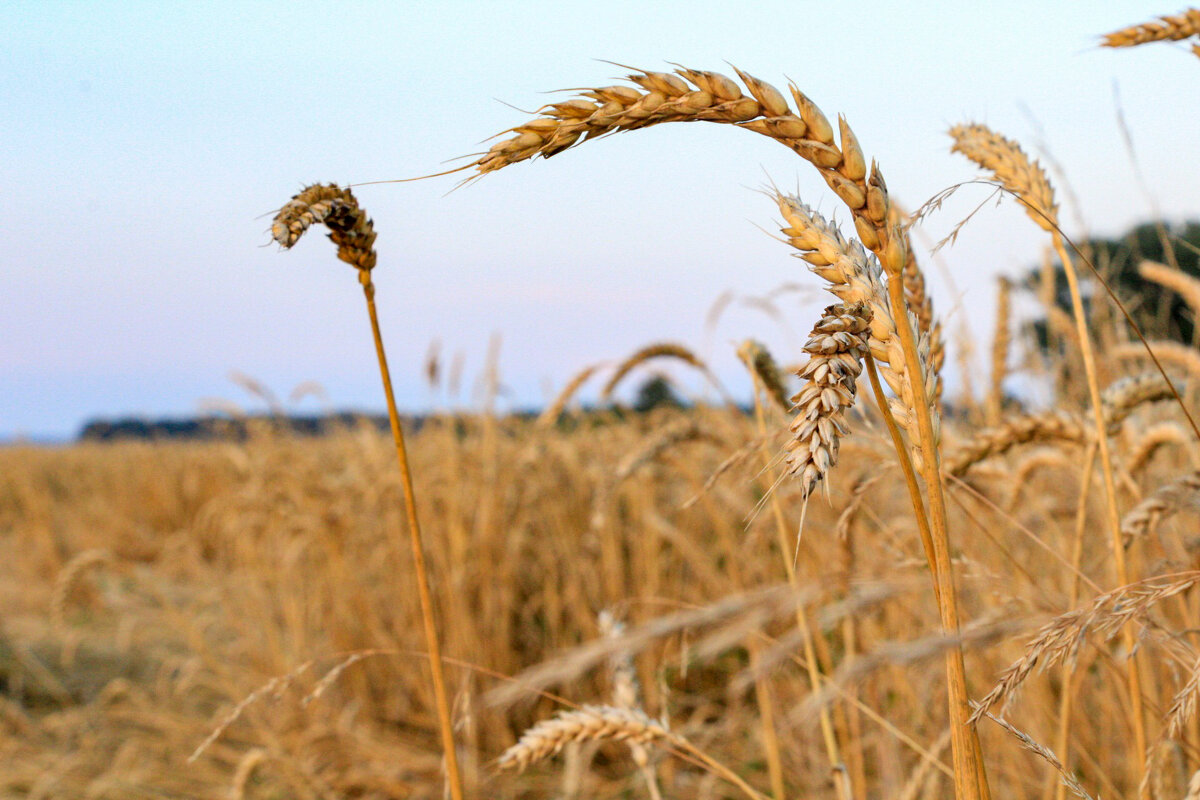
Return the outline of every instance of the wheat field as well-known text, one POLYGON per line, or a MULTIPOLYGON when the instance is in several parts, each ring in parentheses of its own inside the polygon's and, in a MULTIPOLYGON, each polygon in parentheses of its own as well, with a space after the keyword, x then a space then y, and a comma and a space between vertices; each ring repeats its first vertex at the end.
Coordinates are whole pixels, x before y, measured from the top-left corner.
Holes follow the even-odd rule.
MULTIPOLYGON (((1040 349, 1016 328, 1008 283, 1002 283, 984 396, 944 389, 945 331, 933 306, 911 232, 929 208, 902 210, 850 121, 735 67, 733 76, 682 67, 673 72, 632 71, 625 86, 596 87, 542 108, 461 169, 474 181, 526 160, 556 157, 601 136, 683 121, 746 129, 784 144, 826 180, 848 222, 840 228, 799 197, 768 189, 765 204, 805 278, 833 295, 804 346, 805 363, 786 369, 757 341, 739 345, 754 403, 739 407, 702 359, 682 344, 652 342, 619 364, 584 368, 538 418, 479 413, 430 415, 415 426, 397 416, 374 303, 377 229, 348 187, 317 183, 281 207, 271 235, 285 249, 323 227, 364 289, 393 431, 351 423, 320 437, 300 437, 267 420, 248 420, 246 436, 209 441, 88 443, 0 450, 0 798, 838 798, 1200 798, 1200 443, 1197 351, 1183 342, 1143 342, 1092 272, 1090 259, 1063 234, 1054 182, 1018 142, 977 123, 949 129, 946 152, 1029 213, 1067 285, 1049 268, 1031 290, 1048 322, 1040 349), (663 363, 700 374, 712 389, 706 400, 636 412, 619 404, 619 388, 663 363), (1055 387, 1046 407, 1027 408, 1003 391, 1013 370, 1055 387), (587 381, 602 386, 600 406, 583 410, 574 396, 587 381)), ((1196 40, 1200 13, 1193 10, 1106 35, 1106 47, 1196 40)), ((1140 273, 1200 314, 1200 281, 1173 266, 1144 262, 1140 273)))

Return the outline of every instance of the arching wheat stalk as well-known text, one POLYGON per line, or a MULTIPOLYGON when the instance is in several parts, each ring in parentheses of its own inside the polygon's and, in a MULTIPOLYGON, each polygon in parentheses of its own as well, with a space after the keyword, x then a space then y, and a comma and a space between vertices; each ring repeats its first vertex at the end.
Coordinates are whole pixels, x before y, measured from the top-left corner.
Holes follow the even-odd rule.
MULTIPOLYGON (((1130 582, 1120 531, 1120 520, 1113 466, 1097 369, 1077 274, 1072 260, 1067 252, 1059 225, 1053 189, 1044 171, 1036 161, 1031 161, 1018 144, 981 124, 954 126, 949 132, 954 141, 952 152, 959 152, 981 167, 991 171, 996 180, 1020 200, 1030 218, 1051 235, 1053 245, 1062 263, 1068 282, 1080 348, 1083 359, 1092 406, 1098 449, 1105 487, 1108 522, 1114 555, 1114 571, 1117 584, 1123 586, 1130 582)), ((1145 771, 1146 734, 1140 680, 1140 657, 1136 651, 1132 630, 1124 633, 1124 645, 1134 654, 1128 662, 1127 678, 1131 702, 1139 778, 1145 771)))
MULTIPOLYGON (((583 90, 577 98, 543 107, 535 119, 509 129, 510 135, 463 169, 482 175, 537 156, 550 157, 578 143, 607 134, 670 122, 707 121, 743 127, 781 142, 813 165, 832 190, 850 210, 859 239, 877 257, 886 277, 886 303, 896 324, 895 358, 889 365, 911 392, 908 425, 927 490, 933 556, 931 563, 942 626, 947 633, 957 634, 959 618, 937 441, 937 365, 942 362, 941 345, 930 314, 924 314, 928 298, 913 255, 904 215, 892 203, 881 171, 868 160, 846 120, 838 118, 838 134, 820 109, 793 84, 790 88, 795 111, 775 87, 736 69, 749 95, 724 75, 679 67, 675 73, 637 72, 627 77, 634 86, 614 86, 583 90), (910 318, 909 307, 922 310, 910 318)), ((969 714, 965 673, 961 648, 947 652, 948 699, 954 730, 955 784, 959 800, 976 800, 990 796, 975 733, 964 724, 969 714)), ((924 502, 916 490, 912 498, 915 512, 923 516, 924 502)))
POLYGON ((463 791, 454 742, 438 637, 411 474, 375 305, 375 288, 370 274, 378 259, 373 245, 376 237, 372 223, 349 189, 319 184, 307 188, 295 196, 280 210, 272 226, 272 237, 285 249, 292 247, 310 226, 321 223, 330 229, 330 238, 338 247, 338 258, 356 267, 366 300, 402 481, 409 532, 427 649, 433 678, 435 701, 445 761, 448 786, 452 800, 463 800, 463 791))

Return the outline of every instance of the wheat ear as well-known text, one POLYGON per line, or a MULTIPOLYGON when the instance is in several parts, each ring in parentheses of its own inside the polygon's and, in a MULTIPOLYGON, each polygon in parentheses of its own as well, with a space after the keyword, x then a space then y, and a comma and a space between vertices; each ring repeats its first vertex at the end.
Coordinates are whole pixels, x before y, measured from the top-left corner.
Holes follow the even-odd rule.
MULTIPOLYGON (((926 382, 937 381, 931 366, 942 362, 936 329, 921 331, 919 318, 910 321, 903 274, 913 254, 904 218, 892 203, 881 170, 867 161, 855 134, 843 118, 838 117, 839 145, 826 115, 794 85, 789 86, 797 110, 794 114, 779 90, 737 69, 751 97, 746 97, 732 80, 714 73, 681 68, 674 74, 643 72, 628 76, 636 88, 621 86, 583 91, 583 97, 543 107, 539 118, 510 130, 515 135, 496 144, 490 151, 464 168, 484 174, 537 155, 549 157, 580 141, 613 132, 669 122, 708 121, 737 125, 776 139, 810 162, 853 215, 856 231, 863 245, 874 252, 888 278, 886 295, 897 326, 900 359, 890 365, 895 372, 906 374, 913 401, 908 410, 918 436, 912 443, 922 457, 921 468, 929 496, 928 520, 932 535, 931 573, 935 583, 942 626, 948 632, 958 632, 959 620, 944 493, 938 461, 936 391, 927 391, 926 382)), ((962 800, 991 797, 976 735, 963 725, 969 713, 965 674, 961 649, 947 654, 948 702, 954 727, 955 788, 962 800)), ((912 480, 908 486, 916 513, 924 515, 924 504, 912 480)))
POLYGON ((113 558, 109 551, 97 548, 82 551, 67 562, 62 569, 56 579, 51 593, 50 610, 50 619, 53 626, 61 628, 65 625, 67 607, 73 592, 87 572, 98 566, 111 563, 113 558))
MULTIPOLYGON (((1097 369, 1076 269, 1065 247, 1063 236, 1059 229, 1054 192, 1042 167, 1030 159, 1016 143, 982 125, 952 127, 950 134, 954 141, 953 151, 961 153, 979 166, 990 171, 999 183, 1022 202, 1029 217, 1051 235, 1053 244, 1065 271, 1072 300, 1072 307, 1091 400, 1096 439, 1105 486, 1107 515, 1114 557, 1113 570, 1117 585, 1129 584, 1129 575, 1121 540, 1117 492, 1097 369)), ((1133 655, 1126 666, 1139 776, 1146 773, 1145 755, 1147 743, 1140 677, 1141 667, 1132 632, 1126 630, 1123 642, 1133 655)))
MULTIPOLYGON (((1164 340, 1154 340, 1146 343, 1161 363, 1177 367, 1192 377, 1200 378, 1200 350, 1176 341, 1164 340)), ((1131 343, 1117 344, 1108 350, 1108 355, 1113 358, 1124 360, 1144 360, 1150 357, 1144 345, 1131 343)))
POLYGON ((719 385, 706 364, 688 348, 679 344, 666 342, 648 345, 638 350, 619 364, 612 375, 601 390, 601 399, 605 401, 609 400, 621 381, 636 367, 652 359, 667 358, 681 361, 699 371, 715 386, 720 389, 719 385))
POLYGON ((920 333, 931 337, 932 364, 939 367, 944 359, 944 345, 900 212, 891 206, 882 176, 873 163, 869 165, 855 134, 843 117, 837 117, 837 132, 821 109, 792 83, 789 87, 795 111, 777 88, 734 67, 749 96, 731 78, 717 73, 680 67, 673 73, 639 71, 627 76, 631 86, 620 85, 580 90, 579 97, 541 107, 538 118, 505 131, 513 135, 494 144, 487 153, 461 169, 474 169, 480 176, 537 156, 548 158, 579 143, 609 134, 673 122, 702 121, 732 125, 759 133, 783 144, 814 165, 838 197, 852 210, 859 235, 866 247, 879 252, 894 238, 895 269, 907 300, 916 313, 920 333))
POLYGON ((567 382, 552 402, 539 416, 536 424, 541 427, 547 427, 553 425, 565 410, 567 405, 587 380, 589 380, 604 364, 593 364, 581 370, 567 382))
POLYGON ((1179 270, 1160 263, 1146 260, 1141 262, 1138 267, 1138 271, 1141 277, 1178 293, 1195 315, 1200 315, 1200 279, 1179 270))
POLYGON ((1158 41, 1178 41, 1200 34, 1200 9, 1193 8, 1176 15, 1163 15, 1153 21, 1131 26, 1103 35, 1102 46, 1113 48, 1130 47, 1158 41))
POLYGON ((799 478, 802 496, 805 500, 837 461, 840 439, 848 433, 844 412, 855 403, 857 380, 863 369, 862 359, 868 351, 867 334, 872 313, 866 305, 857 303, 852 305, 837 304, 826 308, 804 348, 811 360, 796 374, 807 384, 791 400, 798 411, 790 427, 792 436, 787 445, 786 461, 788 474, 799 478))
POLYGON ((786 413, 791 410, 791 403, 788 398, 787 391, 783 383, 779 366, 766 346, 756 340, 747 339, 738 347, 737 354, 747 368, 756 376, 767 395, 778 409, 786 413))
POLYGON ((1133 541, 1146 535, 1155 521, 1164 517, 1178 512, 1195 503, 1200 494, 1200 471, 1193 471, 1158 489, 1127 513, 1121 523, 1121 531, 1126 547, 1133 541))
POLYGON ((1186 446, 1192 439, 1180 425, 1172 422, 1165 422, 1152 426, 1141 432, 1141 436, 1132 447, 1127 463, 1127 469, 1132 474, 1139 472, 1162 447, 1169 445, 1186 446))
MULTIPOLYGON (((375 288, 371 275, 377 261, 374 226, 349 189, 341 189, 331 184, 319 184, 307 188, 293 197, 278 213, 272 226, 272 235, 283 248, 291 248, 311 225, 323 222, 330 230, 329 238, 338 246, 338 258, 356 267, 366 301, 401 477, 424 632, 432 676, 435 702, 446 769, 448 789, 452 800, 463 800, 463 790, 447 696, 438 634, 411 474, 375 304, 375 288)), ((403 543, 393 538, 393 544, 402 552, 403 543)))
POLYGON ((1088 605, 1059 616, 1047 623, 1025 647, 1025 654, 1004 671, 995 687, 981 700, 971 718, 974 723, 996 704, 1009 704, 1019 688, 1035 669, 1043 670, 1065 660, 1073 660, 1087 633, 1095 633, 1106 641, 1121 633, 1130 622, 1141 617, 1163 600, 1178 595, 1200 582, 1200 570, 1166 576, 1162 576, 1122 587, 1094 598, 1088 605))

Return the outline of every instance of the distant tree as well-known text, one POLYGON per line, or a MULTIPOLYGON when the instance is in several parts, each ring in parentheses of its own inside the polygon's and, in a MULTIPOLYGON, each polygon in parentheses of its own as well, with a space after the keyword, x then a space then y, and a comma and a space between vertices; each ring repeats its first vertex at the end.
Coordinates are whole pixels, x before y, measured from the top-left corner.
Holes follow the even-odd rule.
POLYGON ((645 412, 658 407, 664 407, 682 408, 684 404, 672 387, 670 382, 663 375, 654 375, 646 380, 638 389, 633 407, 636 412, 645 412))
MULTIPOLYGON (((1138 272, 1138 265, 1145 260, 1177 265, 1185 273, 1200 279, 1200 221, 1189 221, 1181 225, 1161 228, 1153 223, 1140 224, 1116 239, 1094 239, 1075 243, 1090 257, 1149 339, 1168 339, 1191 345, 1196 334, 1196 318, 1177 293, 1142 278, 1138 272)), ((1111 318, 1108 308, 1103 287, 1095 286, 1095 290, 1084 299, 1088 318, 1095 324, 1111 318)), ((1060 263, 1055 263, 1055 305, 1067 314, 1071 314, 1071 300, 1064 272, 1060 263)), ((1030 323, 1028 333, 1039 351, 1046 353, 1049 341, 1047 320, 1044 315, 1030 323)), ((1036 296, 1043 285, 1043 269, 1033 266, 1025 275, 1021 285, 1036 296)), ((1090 275, 1090 270, 1082 266, 1080 275, 1090 275)))

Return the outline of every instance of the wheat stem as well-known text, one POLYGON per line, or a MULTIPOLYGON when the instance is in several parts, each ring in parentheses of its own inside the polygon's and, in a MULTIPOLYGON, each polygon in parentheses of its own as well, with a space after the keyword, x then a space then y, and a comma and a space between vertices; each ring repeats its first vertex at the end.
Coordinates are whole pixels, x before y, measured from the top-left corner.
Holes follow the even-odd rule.
POLYGON ((386 398, 390 425, 399 464, 422 616, 422 620, 434 686, 435 702, 444 754, 449 792, 452 800, 463 800, 463 792, 443 671, 440 648, 422 539, 416 508, 415 494, 402 429, 400 423, 375 304, 375 291, 369 270, 363 269, 359 274, 368 309, 381 377, 386 398))

